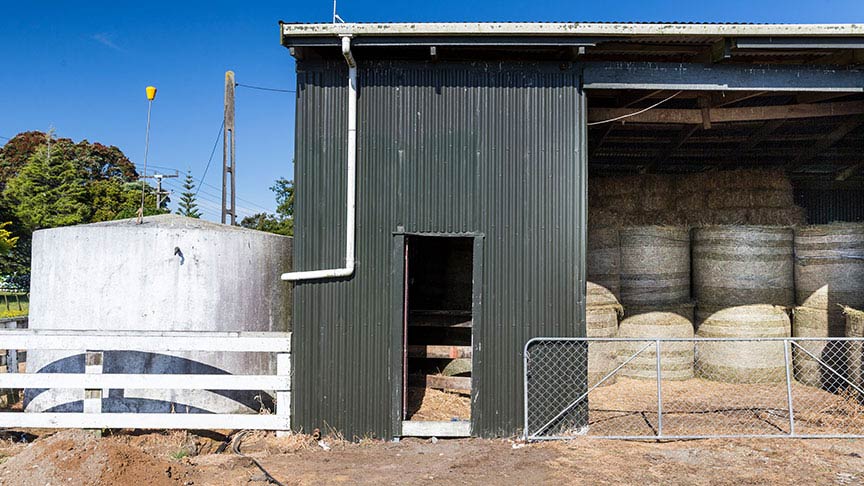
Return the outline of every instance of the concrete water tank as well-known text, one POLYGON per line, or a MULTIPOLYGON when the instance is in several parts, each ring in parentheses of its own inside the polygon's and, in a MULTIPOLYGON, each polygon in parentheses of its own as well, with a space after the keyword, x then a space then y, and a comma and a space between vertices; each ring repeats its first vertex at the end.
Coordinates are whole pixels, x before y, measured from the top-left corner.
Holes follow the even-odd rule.
MULTIPOLYGON (((42 230, 34 233, 29 327, 33 329, 83 330, 210 331, 290 331, 291 285, 280 280, 280 274, 292 267, 292 238, 173 215, 148 216, 139 226, 134 219, 42 230)), ((260 353, 180 353, 104 352, 102 373, 263 374, 275 373, 275 357, 260 353)), ((268 393, 253 392, 211 391, 113 390, 101 398, 103 412, 196 412, 227 413, 258 412, 263 406, 272 409, 272 398, 268 393)), ((25 410, 29 412, 52 411, 82 411, 84 390, 51 390, 26 390, 25 410)), ((71 352, 35 351, 28 353, 27 372, 84 373, 85 354, 71 352)))

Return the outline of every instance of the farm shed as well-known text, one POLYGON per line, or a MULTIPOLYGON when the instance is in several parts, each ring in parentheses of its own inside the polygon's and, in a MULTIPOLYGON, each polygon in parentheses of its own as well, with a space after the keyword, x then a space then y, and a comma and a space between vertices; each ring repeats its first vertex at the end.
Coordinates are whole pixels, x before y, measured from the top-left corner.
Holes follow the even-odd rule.
POLYGON ((864 220, 861 145, 864 134, 864 72, 855 67, 864 61, 864 26, 848 25, 654 24, 584 23, 280 24, 282 43, 297 60, 296 191, 295 267, 302 272, 283 277, 295 281, 293 423, 304 430, 332 427, 349 437, 462 434, 509 437, 522 428, 522 346, 534 336, 585 336, 587 227, 593 218, 608 225, 710 223, 791 224, 864 220), (470 412, 464 421, 420 423, 411 419, 408 386, 419 378, 426 387, 465 388, 440 369, 445 360, 469 359, 470 412), (592 186, 616 186, 624 192, 592 198, 592 186), (742 191, 759 190, 790 186, 789 195, 742 191), (651 188, 675 186, 677 191, 655 191, 651 188))

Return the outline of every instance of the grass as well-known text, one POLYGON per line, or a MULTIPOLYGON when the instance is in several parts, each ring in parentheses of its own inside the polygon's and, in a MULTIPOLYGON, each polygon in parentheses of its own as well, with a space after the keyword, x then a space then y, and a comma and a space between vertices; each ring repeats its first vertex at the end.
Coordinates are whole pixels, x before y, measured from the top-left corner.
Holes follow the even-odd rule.
POLYGON ((24 316, 28 315, 29 309, 29 296, 25 294, 10 293, 0 292, 0 319, 4 318, 24 316))
POLYGON ((189 456, 189 452, 186 448, 182 448, 170 454, 170 457, 175 460, 179 460, 189 456))

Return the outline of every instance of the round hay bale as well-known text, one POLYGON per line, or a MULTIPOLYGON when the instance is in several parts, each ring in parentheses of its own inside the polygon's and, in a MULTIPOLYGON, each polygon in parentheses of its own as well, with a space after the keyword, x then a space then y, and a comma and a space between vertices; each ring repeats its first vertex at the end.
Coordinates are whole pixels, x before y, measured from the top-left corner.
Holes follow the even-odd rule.
POLYGON ((790 306, 794 304, 793 253, 793 233, 791 228, 763 226, 710 226, 695 229, 693 233, 693 282, 694 296, 701 307, 724 307, 755 304, 790 306))
MULTIPOLYGON (((719 341, 717 342, 697 342, 695 371, 697 376, 708 380, 732 383, 759 383, 784 382, 786 375, 784 343, 779 341, 719 341)), ((704 320, 696 333, 699 338, 733 338, 790 337, 790 319, 782 307, 767 305, 746 305, 726 308, 714 313, 704 320)))
POLYGON ((796 298, 799 305, 821 309, 837 308, 841 305, 855 307, 864 307, 864 224, 830 224, 795 228, 794 240, 795 266, 794 265, 796 298))
POLYGON ((666 226, 643 226, 625 228, 620 231, 621 257, 621 301, 626 305, 660 305, 684 303, 690 301, 690 243, 688 230, 684 227, 666 226))
MULTIPOLYGON (((588 386, 592 387, 614 370, 618 363, 617 358, 617 343, 598 341, 589 343, 588 352, 588 386)), ((598 307, 587 307, 586 312, 586 325, 587 337, 600 338, 615 338, 618 331, 618 320, 621 310, 620 306, 600 306, 598 307)), ((601 386, 611 385, 617 380, 617 376, 613 375, 603 382, 601 386)))
MULTIPOLYGON (((694 334, 692 322, 693 316, 693 304, 678 304, 665 306, 628 306, 625 311, 625 317, 621 322, 618 335, 623 338, 644 338, 648 340, 659 338, 692 338, 694 334)), ((661 343, 661 379, 666 380, 686 380, 693 377, 694 350, 692 342, 661 343)), ((656 348, 651 345, 623 367, 619 372, 623 376, 640 379, 656 380, 656 348)), ((618 364, 628 359, 641 350, 649 341, 636 341, 619 343, 618 364)))
POLYGON ((587 276, 587 306, 610 305, 615 305, 619 304, 620 288, 620 250, 618 230, 614 228, 589 228, 587 238, 586 272, 587 276))
MULTIPOLYGON (((848 345, 847 362, 847 374, 852 385, 851 390, 853 396, 857 396, 858 402, 864 402, 864 360, 864 346, 861 341, 850 341, 848 345)), ((845 322, 845 333, 846 337, 855 338, 860 338, 864 337, 864 312, 848 307, 844 308, 845 322)))
POLYGON ((460 358, 458 359, 454 359, 449 362, 442 371, 442 375, 447 376, 454 376, 470 374, 472 371, 472 359, 460 358))
MULTIPOLYGON (((832 341, 810 341, 802 340, 792 347, 793 367, 795 379, 803 384, 824 389, 833 392, 843 386, 847 363, 847 350, 844 342, 832 341)), ((845 320, 842 309, 838 306, 834 309, 815 309, 807 307, 798 307, 793 310, 792 333, 794 337, 822 338, 833 337, 842 337, 845 333, 845 320)))

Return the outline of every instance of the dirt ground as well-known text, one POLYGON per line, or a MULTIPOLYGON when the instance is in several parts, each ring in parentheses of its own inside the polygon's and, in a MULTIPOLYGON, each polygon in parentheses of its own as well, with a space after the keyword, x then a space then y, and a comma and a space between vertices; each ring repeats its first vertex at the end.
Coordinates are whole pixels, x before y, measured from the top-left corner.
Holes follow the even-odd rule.
MULTIPOLYGON (((590 439, 522 445, 519 441, 471 439, 453 440, 406 439, 397 443, 376 441, 353 443, 325 439, 326 450, 308 435, 277 438, 271 434, 251 433, 240 444, 240 452, 258 461, 272 476, 285 485, 368 484, 639 484, 737 485, 742 484, 864 484, 864 440, 794 440, 786 439, 681 441, 661 443, 590 439)), ((182 432, 117 433, 99 438, 90 432, 65 430, 34 435, 21 432, 5 432, 0 447, 0 485, 35 486, 70 484, 79 485, 204 485, 267 484, 265 476, 249 458, 235 454, 230 447, 219 453, 220 437, 208 437, 182 432)))

